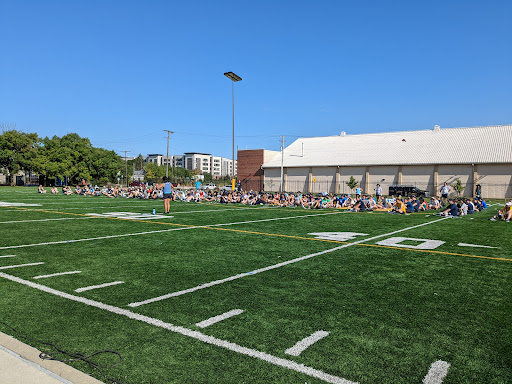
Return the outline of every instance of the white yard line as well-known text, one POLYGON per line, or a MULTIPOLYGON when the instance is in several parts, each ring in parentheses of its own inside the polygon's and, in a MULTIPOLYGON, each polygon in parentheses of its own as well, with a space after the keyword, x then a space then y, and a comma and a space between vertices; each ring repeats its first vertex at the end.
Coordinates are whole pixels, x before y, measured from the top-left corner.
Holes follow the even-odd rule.
POLYGON ((399 230, 350 243, 326 250, 308 255, 293 259, 280 263, 272 265, 252 271, 238 274, 233 276, 203 284, 187 289, 167 294, 157 297, 138 302, 127 304, 131 307, 135 307, 159 301, 193 292, 231 281, 282 267, 291 264, 295 263, 321 255, 332 252, 358 244, 405 231, 431 224, 448 219, 447 217, 445 218, 439 219, 399 230))
POLYGON ((230 311, 229 311, 220 315, 215 316, 197 323, 195 325, 201 328, 204 328, 229 318, 240 314, 244 312, 244 311, 239 309, 235 309, 230 311))
POLYGON ((285 350, 285 354, 295 356, 299 356, 302 352, 315 343, 329 335, 329 332, 328 332, 322 330, 315 332, 311 335, 298 342, 292 347, 285 350))
POLYGON ((86 291, 103 288, 106 287, 122 284, 124 284, 124 281, 116 281, 114 282, 106 283, 98 285, 89 286, 76 289, 75 288, 75 292, 80 293, 86 291))
POLYGON ((0 256, 0 258, 7 258, 14 257, 17 255, 4 255, 0 256))
POLYGON ((47 278, 64 275, 75 274, 81 273, 81 271, 69 271, 67 272, 63 272, 51 274, 46 275, 42 275, 34 276, 33 279, 38 279, 47 278))
POLYGON ((67 218, 62 218, 44 219, 24 220, 12 221, 8 221, 0 222, 0 224, 6 224, 19 223, 38 222, 55 221, 68 220, 72 220, 87 219, 96 218, 94 217, 75 217, 71 218, 65 217, 67 218))
POLYGON ((488 248, 499 248, 497 247, 488 246, 482 245, 472 244, 464 243, 459 243, 456 245, 460 246, 471 247, 488 248))
POLYGON ((263 222, 277 220, 284 220, 327 215, 334 214, 340 214, 345 212, 332 212, 330 213, 308 215, 303 215, 279 218, 266 219, 249 221, 217 224, 176 228, 161 230, 149 231, 125 234, 105 236, 100 237, 88 238, 69 240, 49 242, 28 244, 0 247, 0 250, 5 249, 23 248, 30 247, 50 245, 62 244, 96 240, 134 236, 149 234, 175 231, 193 229, 213 227, 220 226, 235 225, 249 223, 263 222))
POLYGON ((428 373, 423 380, 423 384, 441 384, 446 376, 447 375, 450 364, 444 361, 439 360, 433 363, 432 363, 428 373))
POLYGON ((226 340, 219 339, 184 327, 178 326, 124 309, 70 294, 56 290, 46 286, 42 285, 0 272, 0 277, 64 298, 73 301, 82 303, 86 305, 104 310, 168 330, 203 342, 212 345, 261 360, 297 372, 334 384, 358 384, 354 382, 298 363, 294 361, 281 358, 256 350, 244 347, 226 340))
POLYGON ((0 270, 15 268, 30 266, 32 266, 44 264, 44 262, 37 262, 35 263, 30 263, 18 265, 2 266, 1 265, 0 270))

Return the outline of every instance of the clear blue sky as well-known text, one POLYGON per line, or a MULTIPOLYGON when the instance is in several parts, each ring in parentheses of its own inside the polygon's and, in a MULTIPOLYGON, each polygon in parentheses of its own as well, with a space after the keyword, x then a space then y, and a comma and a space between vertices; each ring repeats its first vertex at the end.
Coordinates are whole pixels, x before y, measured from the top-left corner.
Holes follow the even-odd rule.
POLYGON ((235 115, 236 143, 240 149, 279 149, 279 135, 286 135, 287 146, 298 136, 320 136, 404 130, 432 129, 435 124, 446 127, 512 124, 512 1, 338 1, 293 1, 53 0, 0 0, 0 124, 15 124, 18 130, 49 136, 75 132, 90 139, 94 145, 117 151, 129 150, 131 155, 166 152, 166 129, 176 131, 171 137, 171 155, 195 150, 231 158, 232 142, 231 82, 222 74, 232 70, 244 80, 235 84, 235 115))

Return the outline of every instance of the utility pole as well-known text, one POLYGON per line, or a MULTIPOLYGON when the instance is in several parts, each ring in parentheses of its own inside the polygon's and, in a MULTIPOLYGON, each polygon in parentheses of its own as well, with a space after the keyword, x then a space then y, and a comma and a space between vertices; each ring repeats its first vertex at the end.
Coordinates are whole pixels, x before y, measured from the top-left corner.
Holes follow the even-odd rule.
POLYGON ((124 152, 125 154, 125 173, 126 183, 126 187, 128 187, 128 183, 127 168, 127 153, 131 151, 121 151, 119 152, 124 152))
MULTIPOLYGON (((166 155, 167 160, 166 173, 166 178, 168 178, 169 162, 169 142, 170 134, 175 132, 169 130, 165 130, 163 131, 167 132, 167 157, 166 155)), ((172 166, 171 168, 171 181, 172 179, 172 166)))
POLYGON ((279 137, 281 137, 281 155, 282 153, 281 160, 281 175, 280 188, 280 192, 283 192, 284 178, 284 149, 285 137, 284 135, 279 137))

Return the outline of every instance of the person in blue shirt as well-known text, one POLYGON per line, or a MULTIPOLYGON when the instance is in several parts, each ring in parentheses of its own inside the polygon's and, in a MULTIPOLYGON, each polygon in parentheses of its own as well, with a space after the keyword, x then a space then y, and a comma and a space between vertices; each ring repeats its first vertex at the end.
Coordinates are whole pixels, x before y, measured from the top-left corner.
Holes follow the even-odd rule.
POLYGON ((164 209, 164 213, 169 213, 170 211, 170 201, 172 197, 172 185, 167 177, 163 178, 164 183, 162 183, 157 186, 160 189, 164 188, 163 189, 164 209))
POLYGON ((457 217, 458 215, 458 208, 453 199, 448 199, 449 203, 447 209, 444 210, 440 213, 446 216, 451 215, 449 216, 457 217))
POLYGON ((413 213, 415 211, 414 206, 411 202, 409 198, 406 198, 405 201, 406 209, 406 213, 413 213))

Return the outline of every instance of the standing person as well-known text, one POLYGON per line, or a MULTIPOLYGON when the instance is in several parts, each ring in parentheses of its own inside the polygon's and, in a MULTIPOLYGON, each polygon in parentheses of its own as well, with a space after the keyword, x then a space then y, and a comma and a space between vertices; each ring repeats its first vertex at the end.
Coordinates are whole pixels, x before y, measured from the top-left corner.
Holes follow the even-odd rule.
POLYGON ((172 185, 168 178, 164 177, 163 179, 164 183, 162 183, 157 186, 159 189, 163 188, 164 209, 164 213, 169 213, 170 209, 170 201, 172 197, 172 185))
POLYGON ((361 197, 362 191, 361 187, 359 184, 356 188, 355 192, 356 196, 356 198, 359 197, 361 197))
POLYGON ((382 197, 382 188, 379 183, 378 185, 377 183, 375 190, 376 194, 376 198, 377 202, 381 202, 380 201, 382 197))
POLYGON ((477 198, 481 198, 482 191, 481 186, 482 185, 478 184, 476 186, 475 194, 477 198))
POLYGON ((446 200, 448 197, 448 193, 450 192, 451 188, 452 187, 448 186, 446 182, 445 182, 441 188, 440 190, 441 196, 444 205, 445 202, 446 204, 446 200))

